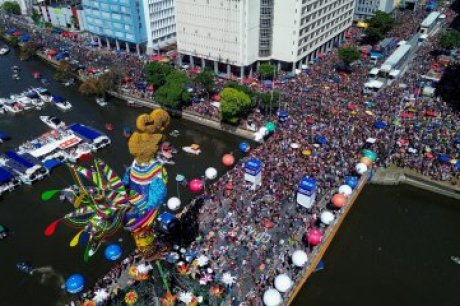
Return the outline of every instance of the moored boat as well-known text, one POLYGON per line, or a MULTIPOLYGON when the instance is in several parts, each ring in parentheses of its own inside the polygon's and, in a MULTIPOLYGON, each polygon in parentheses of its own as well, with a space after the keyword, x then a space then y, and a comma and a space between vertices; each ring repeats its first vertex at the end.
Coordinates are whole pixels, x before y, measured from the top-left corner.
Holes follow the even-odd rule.
POLYGON ((182 150, 188 153, 192 154, 197 155, 201 154, 201 150, 199 145, 195 144, 190 145, 192 146, 186 146, 182 147, 182 150))
POLYGON ((44 178, 49 175, 49 171, 41 165, 39 161, 31 155, 27 153, 21 155, 14 151, 10 150, 5 153, 6 159, 6 166, 14 172, 19 178, 23 183, 29 185, 44 178))
POLYGON ((52 98, 52 102, 55 103, 56 107, 63 111, 68 111, 72 109, 72 107, 71 103, 62 97, 58 96, 53 96, 52 98))
POLYGON ((0 49, 0 57, 1 55, 5 55, 11 50, 7 47, 3 47, 1 48, 0 49))
POLYGON ((99 106, 103 107, 107 106, 108 102, 102 97, 98 97, 96 98, 96 102, 99 106))
POLYGON ((43 102, 47 103, 51 102, 52 98, 52 96, 49 91, 46 88, 38 87, 37 88, 33 88, 32 91, 34 91, 43 102))
POLYGON ((40 120, 53 129, 57 129, 65 127, 65 122, 54 116, 40 116, 40 120))
POLYGON ((76 123, 68 126, 69 129, 77 136, 85 140, 90 146, 93 151, 97 151, 111 144, 111 141, 109 137, 101 132, 95 129, 79 123, 76 123))

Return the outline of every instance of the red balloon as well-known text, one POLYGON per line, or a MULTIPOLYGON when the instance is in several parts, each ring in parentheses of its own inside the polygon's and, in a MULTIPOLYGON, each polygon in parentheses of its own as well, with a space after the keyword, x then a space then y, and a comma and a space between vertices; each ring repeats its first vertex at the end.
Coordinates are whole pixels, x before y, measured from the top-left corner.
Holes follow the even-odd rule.
POLYGON ((202 180, 198 179, 194 179, 189 182, 189 188, 191 192, 197 193, 201 192, 203 188, 203 184, 202 180))
POLYGON ((314 246, 315 246, 321 243, 323 236, 322 232, 319 230, 315 228, 311 228, 313 229, 308 230, 307 235, 307 239, 308 243, 314 246))
POLYGON ((222 162, 224 166, 229 167, 233 166, 235 162, 235 158, 234 158, 233 154, 225 154, 222 158, 222 162))
POLYGON ((346 203, 346 198, 343 194, 339 194, 337 193, 332 197, 331 201, 334 206, 334 207, 338 208, 342 208, 346 203))

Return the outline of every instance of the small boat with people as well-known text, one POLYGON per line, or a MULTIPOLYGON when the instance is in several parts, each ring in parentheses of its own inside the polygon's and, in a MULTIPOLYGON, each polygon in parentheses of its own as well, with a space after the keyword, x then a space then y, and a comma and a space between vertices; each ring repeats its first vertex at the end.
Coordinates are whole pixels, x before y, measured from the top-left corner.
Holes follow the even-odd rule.
POLYGON ((51 102, 53 102, 56 106, 59 109, 63 111, 68 111, 72 109, 72 107, 71 103, 64 98, 60 96, 53 96, 51 102))
POLYGON ((13 73, 12 75, 12 79, 17 81, 21 79, 20 75, 17 73, 13 73))
POLYGON ((10 139, 10 137, 7 133, 0 131, 0 143, 2 143, 10 139))
POLYGON ((19 272, 26 274, 32 275, 33 271, 33 270, 32 266, 28 263, 24 261, 21 261, 17 263, 16 266, 19 272))
POLYGON ((95 152, 101 149, 106 147, 112 143, 109 137, 101 132, 91 127, 89 127, 83 124, 75 123, 68 126, 68 129, 74 133, 75 135, 84 140, 89 144, 93 152, 95 152))
POLYGON ((9 99, 0 98, 0 103, 2 104, 5 111, 11 113, 15 114, 23 111, 23 106, 19 103, 16 101, 9 99))
POLYGON ((32 91, 34 91, 42 101, 46 103, 50 103, 52 100, 52 96, 50 92, 45 88, 39 87, 35 88, 32 88, 32 91))
POLYGON ((81 143, 75 148, 70 149, 68 153, 68 161, 72 162, 73 163, 91 158, 92 156, 92 150, 91 146, 87 143, 81 143))
POLYGON ((108 131, 113 131, 114 128, 112 124, 110 123, 106 123, 105 125, 105 129, 108 131))
POLYGON ((21 183, 17 177, 14 173, 4 166, 0 166, 0 196, 5 192, 14 190, 15 188, 21 184, 21 183))
POLYGON ((451 256, 450 258, 454 263, 459 264, 460 264, 460 257, 456 256, 451 256))
POLYGON ((127 104, 130 107, 136 108, 140 108, 143 106, 141 105, 135 101, 133 100, 129 100, 128 99, 127 104))
POLYGON ((177 153, 177 149, 176 151, 167 141, 160 146, 160 149, 157 156, 158 160, 164 164, 174 165, 175 163, 173 154, 177 153))
POLYGON ((40 120, 48 126, 53 129, 59 129, 65 127, 65 122, 54 116, 39 116, 40 120))
POLYGON ((35 182, 44 179, 48 174, 49 176, 49 171, 41 165, 40 161, 28 153, 20 154, 12 150, 8 150, 10 151, 5 152, 6 164, 5 164, 8 169, 11 169, 13 173, 17 175, 21 181, 25 184, 30 185, 35 182))
POLYGON ((75 79, 72 78, 68 80, 63 83, 63 84, 65 87, 69 87, 75 84, 75 79))
POLYGON ((107 106, 108 102, 106 101, 104 97, 98 97, 96 98, 96 102, 99 106, 103 107, 107 106))
POLYGON ((182 150, 187 153, 197 155, 201 154, 201 150, 199 145, 197 144, 193 144, 189 146, 186 146, 182 147, 182 150))
POLYGON ((19 72, 20 71, 20 67, 16 65, 12 65, 14 66, 11 66, 11 70, 14 72, 19 72))
POLYGON ((9 48, 5 46, 5 47, 0 48, 0 56, 5 55, 8 53, 9 53, 10 49, 9 48))
POLYGON ((181 134, 180 133, 178 130, 174 130, 170 132, 169 135, 173 137, 177 137, 181 134))
POLYGON ((8 229, 4 226, 0 224, 0 240, 2 240, 6 238, 7 236, 8 238, 8 229))

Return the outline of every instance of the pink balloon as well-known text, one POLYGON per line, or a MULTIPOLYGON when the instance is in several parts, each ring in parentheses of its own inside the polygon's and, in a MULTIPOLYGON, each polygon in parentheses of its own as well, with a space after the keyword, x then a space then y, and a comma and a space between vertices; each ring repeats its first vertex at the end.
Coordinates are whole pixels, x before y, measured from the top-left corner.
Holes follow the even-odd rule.
POLYGON ((202 180, 195 178, 197 179, 192 179, 189 183, 189 188, 193 193, 197 193, 201 192, 203 188, 203 184, 202 180))
POLYGON ((323 236, 322 232, 319 230, 315 228, 311 228, 313 229, 308 230, 307 235, 307 239, 308 243, 314 246, 315 246, 321 243, 323 236))
POLYGON ((234 158, 233 154, 225 154, 222 158, 222 164, 223 162, 224 166, 229 167, 233 166, 235 162, 235 158, 234 158))

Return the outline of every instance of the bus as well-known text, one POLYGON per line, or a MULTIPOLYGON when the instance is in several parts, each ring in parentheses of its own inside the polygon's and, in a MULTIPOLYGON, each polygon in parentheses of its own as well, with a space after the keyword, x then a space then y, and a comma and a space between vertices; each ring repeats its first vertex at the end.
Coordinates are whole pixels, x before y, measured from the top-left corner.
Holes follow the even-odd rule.
POLYGON ((413 47, 409 44, 403 44, 397 48, 387 59, 382 65, 380 68, 380 74, 384 77, 388 77, 388 74, 393 70, 399 69, 404 62, 410 54, 410 49, 413 47))
POLYGON ((420 27, 420 31, 418 31, 422 34, 429 34, 436 24, 436 22, 441 14, 438 12, 431 12, 422 22, 420 27))

